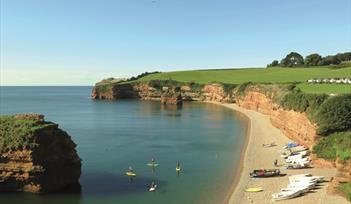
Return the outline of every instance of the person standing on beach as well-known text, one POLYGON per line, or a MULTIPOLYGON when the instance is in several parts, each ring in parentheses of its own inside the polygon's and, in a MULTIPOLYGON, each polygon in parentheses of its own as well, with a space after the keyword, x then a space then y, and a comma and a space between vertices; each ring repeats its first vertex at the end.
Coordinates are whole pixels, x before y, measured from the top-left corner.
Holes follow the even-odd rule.
POLYGON ((277 167, 278 165, 278 163, 277 158, 274 162, 274 166, 277 167))

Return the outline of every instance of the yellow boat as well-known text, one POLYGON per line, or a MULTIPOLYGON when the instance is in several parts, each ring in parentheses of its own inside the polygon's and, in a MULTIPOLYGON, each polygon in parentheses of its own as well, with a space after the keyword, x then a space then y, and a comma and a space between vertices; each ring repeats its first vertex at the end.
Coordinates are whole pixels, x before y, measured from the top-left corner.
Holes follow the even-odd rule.
POLYGON ((136 174, 132 172, 126 172, 126 175, 129 176, 134 176, 132 177, 136 176, 136 174))
POLYGON ((176 171, 179 172, 181 169, 181 167, 176 167, 176 171))
POLYGON ((260 192, 264 190, 260 187, 256 187, 254 188, 246 188, 245 191, 248 192, 260 192))

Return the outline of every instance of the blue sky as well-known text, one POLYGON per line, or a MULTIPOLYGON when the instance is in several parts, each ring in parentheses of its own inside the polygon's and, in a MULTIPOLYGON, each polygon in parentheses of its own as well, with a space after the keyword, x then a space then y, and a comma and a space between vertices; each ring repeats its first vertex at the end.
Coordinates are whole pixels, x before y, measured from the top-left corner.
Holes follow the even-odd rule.
POLYGON ((133 76, 146 71, 163 71, 209 68, 248 67, 263 67, 274 59, 280 59, 291 51, 296 51, 304 55, 317 52, 323 55, 332 54, 351 50, 351 0, 297 0, 293 1, 273 0, 245 0, 239 1, 225 0, 94 0, 1 0, 1 6, 1 72, 0 85, 91 85, 100 79, 112 76, 117 77, 133 76))

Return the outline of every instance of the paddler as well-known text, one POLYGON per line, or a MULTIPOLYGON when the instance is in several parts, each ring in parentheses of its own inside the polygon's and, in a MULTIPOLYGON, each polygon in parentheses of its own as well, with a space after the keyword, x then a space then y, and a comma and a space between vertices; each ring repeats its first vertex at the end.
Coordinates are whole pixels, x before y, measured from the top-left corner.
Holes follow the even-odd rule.
POLYGON ((181 165, 180 167, 180 162, 178 160, 176 167, 176 169, 180 169, 181 165))

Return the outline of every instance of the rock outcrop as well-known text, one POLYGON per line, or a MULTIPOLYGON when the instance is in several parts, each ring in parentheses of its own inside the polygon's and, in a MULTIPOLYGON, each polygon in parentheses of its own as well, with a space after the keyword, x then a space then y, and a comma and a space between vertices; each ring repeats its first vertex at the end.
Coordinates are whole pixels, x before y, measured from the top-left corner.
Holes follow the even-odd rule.
POLYGON ((75 149, 76 145, 65 131, 59 129, 57 124, 44 121, 44 116, 35 114, 23 114, 25 115, 5 116, 0 116, 1 128, 0 133, 0 192, 20 191, 38 193, 43 193, 57 191, 71 185, 79 185, 78 181, 81 174, 81 161, 75 149))

